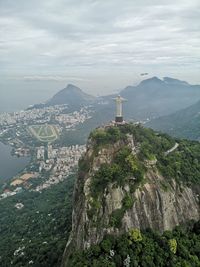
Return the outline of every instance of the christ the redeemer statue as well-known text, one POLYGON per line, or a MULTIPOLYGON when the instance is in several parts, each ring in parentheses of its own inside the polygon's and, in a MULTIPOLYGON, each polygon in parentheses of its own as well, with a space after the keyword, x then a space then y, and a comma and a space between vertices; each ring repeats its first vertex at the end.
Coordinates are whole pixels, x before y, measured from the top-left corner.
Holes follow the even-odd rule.
POLYGON ((116 113, 115 122, 117 123, 121 123, 123 122, 122 107, 122 103, 127 100, 123 98, 119 95, 120 96, 118 96, 115 98, 114 99, 116 103, 116 113))

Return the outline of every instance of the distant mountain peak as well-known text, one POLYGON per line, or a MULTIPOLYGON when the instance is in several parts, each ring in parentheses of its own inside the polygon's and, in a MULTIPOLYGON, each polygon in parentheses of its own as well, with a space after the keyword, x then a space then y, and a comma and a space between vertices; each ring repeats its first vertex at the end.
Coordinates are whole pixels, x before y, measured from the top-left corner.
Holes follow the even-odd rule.
POLYGON ((149 84, 154 83, 158 84, 159 82, 159 84, 164 82, 163 81, 157 77, 155 75, 154 77, 146 79, 142 81, 141 82, 139 85, 149 84))
POLYGON ((74 107, 75 106, 86 105, 90 103, 92 102, 90 101, 94 101, 95 97, 92 96, 84 92, 78 87, 72 84, 68 84, 65 88, 61 90, 52 97, 47 103, 47 105, 56 105, 67 104, 74 107))
POLYGON ((187 86, 190 86, 190 84, 185 81, 184 81, 177 79, 169 77, 163 77, 163 79, 159 79, 158 77, 154 76, 154 77, 146 79, 140 82, 139 86, 150 85, 150 86, 153 85, 166 85, 166 84, 174 86, 173 85, 187 86))
POLYGON ((163 77, 163 81, 168 84, 184 85, 187 86, 190 84, 185 81, 181 81, 183 80, 176 79, 169 77, 163 77))
POLYGON ((148 80, 157 81, 161 81, 161 79, 160 79, 156 76, 151 77, 153 78, 146 79, 148 80))
POLYGON ((75 90, 82 91, 80 88, 72 84, 69 84, 64 88, 70 90, 75 90))

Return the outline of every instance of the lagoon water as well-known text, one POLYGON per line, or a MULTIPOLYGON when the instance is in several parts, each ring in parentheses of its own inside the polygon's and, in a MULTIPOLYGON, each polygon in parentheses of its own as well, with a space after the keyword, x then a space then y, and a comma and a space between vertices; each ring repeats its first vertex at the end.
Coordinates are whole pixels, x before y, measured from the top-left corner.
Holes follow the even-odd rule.
MULTIPOLYGON (((0 80, 0 113, 17 111, 22 109, 26 109, 29 105, 36 104, 43 102, 47 100, 53 96, 58 91, 66 86, 66 82, 26 82, 14 80, 9 81, 5 80, 6 81, 0 80)), ((4 179, 8 179, 12 177, 22 170, 27 165, 29 161, 29 157, 23 157, 19 158, 10 154, 12 148, 0 142, 0 180, 4 179)))
POLYGON ((12 148, 11 147, 0 142, 0 180, 4 180, 8 179, 12 177, 22 170, 27 165, 29 161, 29 157, 21 157, 19 158, 15 156, 12 156, 11 153, 12 148))
MULTIPOLYGON (((52 97, 55 93, 64 87, 64 83, 38 83, 11 81, 9 82, 0 80, 0 113, 17 111, 22 109, 26 109, 30 105, 43 102, 47 100, 52 97)), ((11 155, 11 147, 0 142, 0 181, 8 179, 19 173, 22 169, 23 170, 28 163, 31 158, 25 157, 20 157, 20 158, 11 155)))

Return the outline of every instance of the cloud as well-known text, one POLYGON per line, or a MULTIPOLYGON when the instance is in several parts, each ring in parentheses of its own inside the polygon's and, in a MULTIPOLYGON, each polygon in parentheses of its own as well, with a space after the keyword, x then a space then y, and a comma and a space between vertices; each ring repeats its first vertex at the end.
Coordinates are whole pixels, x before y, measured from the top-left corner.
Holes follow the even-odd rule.
POLYGON ((76 81, 89 81, 88 79, 78 78, 80 77, 75 77, 59 76, 51 76, 47 75, 45 76, 24 76, 22 79, 26 81, 58 81, 58 82, 71 80, 76 81))
POLYGON ((0 36, 2 36, 0 43, 1 75, 19 75, 40 80, 50 79, 48 80, 65 79, 63 75, 68 72, 68 77, 82 77, 86 74, 96 76, 107 71, 112 75, 118 69, 120 74, 122 69, 129 71, 129 78, 134 71, 140 73, 141 69, 151 69, 154 73, 160 69, 167 71, 171 68, 178 73, 184 76, 189 69, 200 67, 200 50, 199 46, 200 38, 200 4, 198 0, 173 0, 165 1, 154 0, 150 1, 140 0, 132 1, 110 0, 106 1, 94 0, 45 0, 41 1, 29 0, 20 0, 16 1, 9 0, 0 2, 0 36), (187 65, 187 70, 182 67, 187 65))

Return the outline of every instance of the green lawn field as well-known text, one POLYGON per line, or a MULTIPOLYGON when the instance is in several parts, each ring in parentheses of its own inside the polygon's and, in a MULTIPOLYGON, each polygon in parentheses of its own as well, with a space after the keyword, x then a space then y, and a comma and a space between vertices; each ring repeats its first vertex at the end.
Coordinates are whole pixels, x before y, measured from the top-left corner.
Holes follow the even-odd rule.
POLYGON ((29 130, 32 135, 40 141, 43 142, 48 142, 50 143, 54 141, 58 138, 59 135, 57 126, 53 125, 46 124, 44 125, 35 125, 29 126, 29 130))

